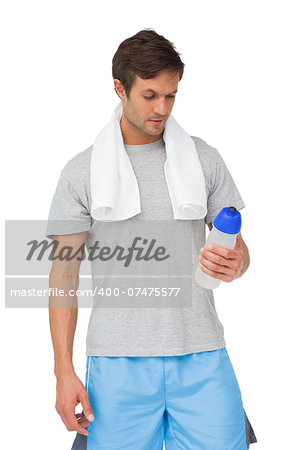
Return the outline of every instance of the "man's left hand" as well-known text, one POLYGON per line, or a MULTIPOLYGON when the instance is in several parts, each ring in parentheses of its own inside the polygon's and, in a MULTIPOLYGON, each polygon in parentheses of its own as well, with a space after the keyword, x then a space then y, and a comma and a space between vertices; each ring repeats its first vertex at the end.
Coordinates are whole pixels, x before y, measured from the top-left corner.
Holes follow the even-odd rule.
POLYGON ((200 267, 204 272, 213 277, 226 282, 230 282, 240 277, 247 269, 249 264, 249 260, 247 248, 242 238, 240 232, 236 239, 236 243, 234 249, 228 249, 212 243, 212 248, 202 248, 198 257, 200 267))

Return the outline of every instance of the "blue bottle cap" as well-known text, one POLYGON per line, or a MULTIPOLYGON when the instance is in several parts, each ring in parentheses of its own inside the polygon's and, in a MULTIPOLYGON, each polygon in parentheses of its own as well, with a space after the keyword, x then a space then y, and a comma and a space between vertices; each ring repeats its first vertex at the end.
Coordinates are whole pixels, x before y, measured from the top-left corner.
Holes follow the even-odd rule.
POLYGON ((224 207, 218 214, 215 218, 213 222, 214 227, 220 231, 224 233, 231 234, 238 234, 241 229, 241 213, 233 206, 228 207, 224 207))

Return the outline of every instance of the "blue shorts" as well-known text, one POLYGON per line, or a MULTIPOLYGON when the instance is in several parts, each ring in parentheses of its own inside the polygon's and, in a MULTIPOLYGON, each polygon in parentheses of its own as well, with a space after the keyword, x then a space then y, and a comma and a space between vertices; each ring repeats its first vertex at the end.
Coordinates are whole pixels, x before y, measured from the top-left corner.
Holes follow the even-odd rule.
POLYGON ((85 387, 89 395, 89 399, 95 419, 87 428, 88 436, 77 434, 71 450, 98 450, 102 449, 125 450, 162 450, 164 440, 166 450, 246 450, 249 444, 246 438, 247 422, 237 379, 226 348, 215 350, 177 356, 123 357, 87 356, 85 387))

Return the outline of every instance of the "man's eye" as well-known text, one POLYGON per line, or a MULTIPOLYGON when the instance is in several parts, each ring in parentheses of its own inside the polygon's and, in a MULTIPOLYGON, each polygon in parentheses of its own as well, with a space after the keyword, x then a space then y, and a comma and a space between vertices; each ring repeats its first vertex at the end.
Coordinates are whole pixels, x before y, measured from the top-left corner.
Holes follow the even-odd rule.
MULTIPOLYGON (((145 99, 150 100, 154 98, 154 96, 148 97, 144 96, 145 99)), ((171 98, 175 98, 175 95, 168 95, 167 97, 171 98)))

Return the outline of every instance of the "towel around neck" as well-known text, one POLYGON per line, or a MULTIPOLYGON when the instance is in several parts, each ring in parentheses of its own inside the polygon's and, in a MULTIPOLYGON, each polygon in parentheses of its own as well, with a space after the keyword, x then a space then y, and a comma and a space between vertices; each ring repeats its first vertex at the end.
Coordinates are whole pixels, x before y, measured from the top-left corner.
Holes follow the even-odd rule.
MULTIPOLYGON (((121 101, 114 109, 109 121, 98 134, 92 147, 90 170, 91 196, 91 214, 94 219, 100 221, 119 221, 127 219, 141 213, 141 208, 139 188, 132 165, 124 146, 124 142, 120 126, 123 109, 121 101)), ((191 220, 204 218, 207 213, 207 205, 204 174, 193 139, 183 129, 177 122, 171 114, 164 126, 163 138, 166 148, 166 160, 164 166, 164 173, 172 205, 174 219, 191 220)))

